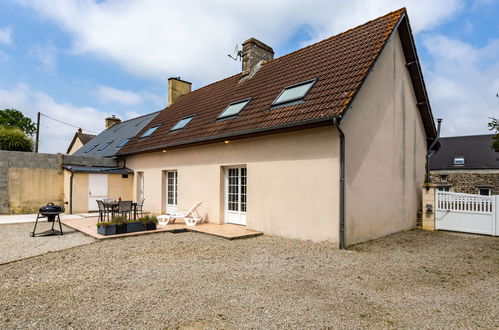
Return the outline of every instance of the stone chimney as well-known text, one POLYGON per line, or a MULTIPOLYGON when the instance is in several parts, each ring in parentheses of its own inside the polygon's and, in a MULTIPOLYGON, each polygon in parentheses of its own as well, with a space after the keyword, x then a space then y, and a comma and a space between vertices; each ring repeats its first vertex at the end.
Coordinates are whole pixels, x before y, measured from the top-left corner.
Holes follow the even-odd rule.
POLYGON ((177 99, 183 95, 184 95, 191 92, 191 83, 186 81, 181 80, 180 77, 173 77, 168 79, 168 106, 172 105, 177 99))
POLYGON ((254 38, 250 38, 243 43, 242 58, 242 74, 245 75, 251 74, 257 66, 269 61, 273 60, 274 54, 273 49, 269 46, 258 40, 254 38))
POLYGON ((82 134, 82 128, 78 128, 77 132, 78 134, 82 134))
POLYGON ((118 124, 122 121, 120 119, 115 117, 115 115, 112 115, 112 116, 105 119, 105 128, 107 129, 113 126, 114 125, 118 124))

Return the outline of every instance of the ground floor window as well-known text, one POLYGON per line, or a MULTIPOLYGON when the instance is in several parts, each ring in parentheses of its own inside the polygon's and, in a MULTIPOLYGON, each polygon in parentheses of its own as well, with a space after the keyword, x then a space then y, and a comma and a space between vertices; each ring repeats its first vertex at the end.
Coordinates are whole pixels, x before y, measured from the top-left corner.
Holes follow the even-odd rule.
POLYGON ((491 195, 491 190, 493 189, 489 188, 478 188, 478 194, 481 195, 485 195, 487 196, 491 195))
POLYGON ((450 192, 450 186, 439 186, 438 189, 440 191, 446 192, 450 192))
POLYGON ((177 171, 167 171, 167 207, 169 211, 176 211, 177 203, 177 171))

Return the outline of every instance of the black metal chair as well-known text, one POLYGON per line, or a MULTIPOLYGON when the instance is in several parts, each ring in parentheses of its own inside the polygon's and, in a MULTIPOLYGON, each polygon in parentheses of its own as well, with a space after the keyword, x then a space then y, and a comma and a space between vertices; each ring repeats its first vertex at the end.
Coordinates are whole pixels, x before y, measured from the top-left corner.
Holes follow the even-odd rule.
POLYGON ((145 199, 141 199, 141 201, 140 202, 136 204, 135 209, 135 215, 138 216, 142 217, 144 213, 143 212, 143 206, 145 199))
POLYGON ((131 218, 132 214, 132 201, 121 201, 118 203, 118 207, 117 212, 119 215, 123 216, 128 219, 133 219, 131 218))
POLYGON ((99 211, 99 215, 98 222, 103 222, 105 217, 107 216, 107 220, 109 220, 109 213, 108 209, 102 200, 97 200, 98 207, 99 211))

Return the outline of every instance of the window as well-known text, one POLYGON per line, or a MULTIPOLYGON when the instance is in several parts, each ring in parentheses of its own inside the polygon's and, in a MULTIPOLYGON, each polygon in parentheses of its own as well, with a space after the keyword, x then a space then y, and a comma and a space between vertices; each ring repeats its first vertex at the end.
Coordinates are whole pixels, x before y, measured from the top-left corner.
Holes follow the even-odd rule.
POLYGON ((446 192, 450 192, 450 186, 439 186, 438 189, 440 191, 446 192))
POLYGON ((176 207, 177 203, 177 172, 175 171, 168 171, 167 174, 167 203, 169 207, 176 207))
POLYGON ((89 149, 84 152, 87 153, 95 149, 98 145, 99 144, 94 144, 96 145, 91 146, 89 149))
POLYGON ((216 118, 218 119, 225 118, 235 116, 240 113, 245 106, 251 101, 251 98, 245 100, 232 103, 216 118))
POLYGON ((454 160, 454 165, 463 165, 465 164, 465 160, 464 157, 455 157, 454 160))
POLYGON ((103 145, 102 144, 102 148, 101 146, 97 151, 99 151, 103 150, 110 145, 113 141, 109 141, 111 142, 108 142, 103 145))
POLYGON ((441 182, 447 182, 448 175, 440 175, 440 178, 441 182))
POLYGON ((285 103, 298 100, 304 98, 316 82, 316 79, 303 82, 293 85, 286 87, 273 102, 272 105, 276 105, 285 103))
POLYGON ((132 138, 128 138, 124 140, 118 145, 117 146, 116 148, 121 148, 127 144, 131 139, 132 138))
POLYGON ((478 188, 478 193, 479 195, 483 195, 487 196, 491 195, 491 190, 493 189, 489 188, 478 188))
POLYGON ((194 115, 186 117, 185 117, 179 120, 170 130, 171 131, 183 129, 194 117, 194 115))
POLYGON ((154 133, 154 132, 159 126, 160 125, 149 128, 144 134, 142 134, 141 138, 144 138, 149 136, 154 133))

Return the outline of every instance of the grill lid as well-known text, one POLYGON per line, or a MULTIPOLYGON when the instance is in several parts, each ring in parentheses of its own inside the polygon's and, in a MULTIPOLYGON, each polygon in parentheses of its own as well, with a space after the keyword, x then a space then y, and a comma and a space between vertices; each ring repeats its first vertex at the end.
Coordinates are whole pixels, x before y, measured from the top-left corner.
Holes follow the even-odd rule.
POLYGON ((51 202, 46 205, 41 207, 38 211, 42 214, 50 214, 61 213, 64 211, 62 207, 57 205, 55 205, 51 202))

